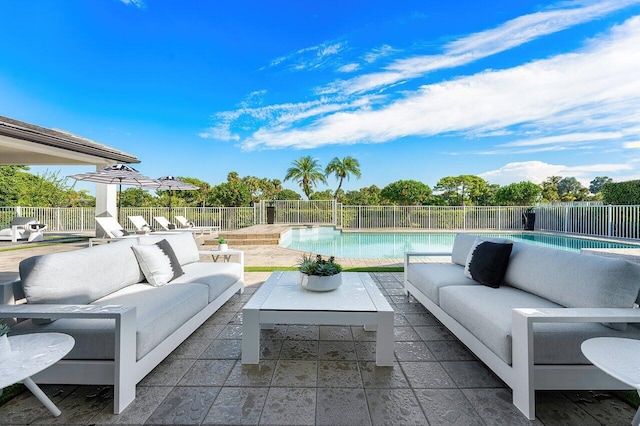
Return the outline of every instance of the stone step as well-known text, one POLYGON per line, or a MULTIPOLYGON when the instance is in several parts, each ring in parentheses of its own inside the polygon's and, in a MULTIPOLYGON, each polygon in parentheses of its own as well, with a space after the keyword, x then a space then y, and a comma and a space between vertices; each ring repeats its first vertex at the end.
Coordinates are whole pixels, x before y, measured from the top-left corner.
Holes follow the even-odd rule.
MULTIPOLYGON (((225 238, 228 242, 229 247, 232 248, 237 246, 252 245, 278 245, 279 241, 279 238, 265 238, 243 239, 229 238, 225 238)), ((211 245, 218 246, 217 238, 213 240, 205 240, 204 243, 206 245, 211 245)))

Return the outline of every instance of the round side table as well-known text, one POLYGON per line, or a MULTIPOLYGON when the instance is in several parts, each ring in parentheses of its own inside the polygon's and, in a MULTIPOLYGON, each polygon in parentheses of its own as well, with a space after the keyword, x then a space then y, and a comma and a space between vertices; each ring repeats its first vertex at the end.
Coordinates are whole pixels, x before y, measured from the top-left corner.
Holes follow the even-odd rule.
MULTIPOLYGON (((581 345, 581 349, 585 357, 594 365, 614 378, 636 389, 640 396, 640 359, 638 356, 640 353, 640 340, 624 338, 602 337, 585 340, 581 345)), ((632 420, 632 426, 640 426, 640 407, 632 420)))
POLYGON ((44 370, 54 364, 71 351, 75 343, 74 339, 68 335, 60 333, 34 333, 9 337, 11 352, 10 356, 0 362, 0 390, 15 383, 22 382, 45 406, 56 418, 62 413, 39 387, 35 384, 30 377, 44 370))

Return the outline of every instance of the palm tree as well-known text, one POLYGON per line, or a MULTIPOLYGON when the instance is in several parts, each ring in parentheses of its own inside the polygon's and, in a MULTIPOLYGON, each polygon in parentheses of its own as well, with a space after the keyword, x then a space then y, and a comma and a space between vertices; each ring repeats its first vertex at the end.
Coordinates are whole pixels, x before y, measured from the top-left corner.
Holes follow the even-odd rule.
POLYGON ((361 176, 360 166, 358 160, 350 156, 346 156, 341 160, 337 157, 333 158, 327 166, 325 170, 326 177, 333 173, 339 181, 338 186, 334 194, 334 199, 336 198, 341 187, 344 179, 349 179, 350 175, 360 178, 361 176))
POLYGON ((288 169, 284 180, 296 180, 309 200, 315 184, 316 186, 318 182, 326 183, 326 179, 317 160, 314 159, 310 156, 306 156, 292 162, 292 166, 288 169))

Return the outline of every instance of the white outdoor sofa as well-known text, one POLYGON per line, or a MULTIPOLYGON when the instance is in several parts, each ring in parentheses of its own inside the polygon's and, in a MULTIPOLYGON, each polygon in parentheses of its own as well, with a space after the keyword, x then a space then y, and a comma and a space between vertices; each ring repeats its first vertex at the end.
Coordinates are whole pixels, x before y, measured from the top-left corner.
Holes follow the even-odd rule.
POLYGON ((426 253, 406 252, 404 263, 404 290, 421 303, 483 362, 513 390, 513 404, 530 420, 535 419, 535 390, 618 390, 630 388, 594 367, 581 353, 580 344, 591 337, 608 336, 640 338, 640 309, 634 309, 640 287, 640 265, 618 259, 592 256, 523 243, 514 243, 503 285, 496 289, 482 285, 466 277, 464 271, 467 255, 478 236, 469 234, 457 234, 452 253, 426 253), (433 263, 417 263, 417 256, 451 256, 451 262, 433 263))
POLYGON ((191 232, 176 233, 170 235, 144 236, 74 251, 31 257, 20 262, 20 281, 0 286, 3 303, 0 307, 0 318, 34 318, 42 320, 26 320, 12 326, 11 335, 38 332, 63 332, 75 337, 75 347, 64 359, 32 378, 38 383, 101 385, 114 385, 114 413, 119 414, 134 400, 136 384, 141 380, 238 291, 242 293, 244 286, 244 265, 230 262, 220 263, 200 262, 198 249, 191 232), (185 274, 164 285, 155 287, 147 283, 132 249, 135 244, 153 244, 166 238, 185 274), (26 299, 27 304, 18 304, 26 299))
POLYGON ((36 217, 24 217, 16 216, 10 223, 8 228, 2 229, 0 231, 0 241, 7 241, 16 242, 22 240, 26 240, 29 242, 36 242, 43 241, 43 231, 47 229, 47 225, 40 223, 36 217))

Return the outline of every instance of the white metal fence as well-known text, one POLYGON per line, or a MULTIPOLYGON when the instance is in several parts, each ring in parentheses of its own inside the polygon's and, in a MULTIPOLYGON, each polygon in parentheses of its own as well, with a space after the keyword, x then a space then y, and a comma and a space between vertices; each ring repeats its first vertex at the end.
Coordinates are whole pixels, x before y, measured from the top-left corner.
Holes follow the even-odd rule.
MULTIPOLYGON (((452 230, 522 230, 522 215, 529 207, 466 206, 454 207, 432 206, 350 206, 330 201, 284 201, 262 202, 253 207, 189 207, 159 208, 127 207, 121 209, 122 225, 127 229, 132 229, 132 225, 125 217, 133 215, 141 215, 153 226, 153 216, 164 216, 171 220, 178 214, 200 226, 218 225, 223 230, 234 230, 261 223, 290 224, 324 224, 340 226, 345 229, 452 230)), ((629 239, 640 239, 640 205, 628 206, 594 205, 537 205, 534 209, 536 216, 535 230, 582 235, 629 239)), ((47 224, 50 231, 90 231, 95 229, 95 208, 0 207, 0 229, 6 228, 14 216, 32 216, 47 224)))

